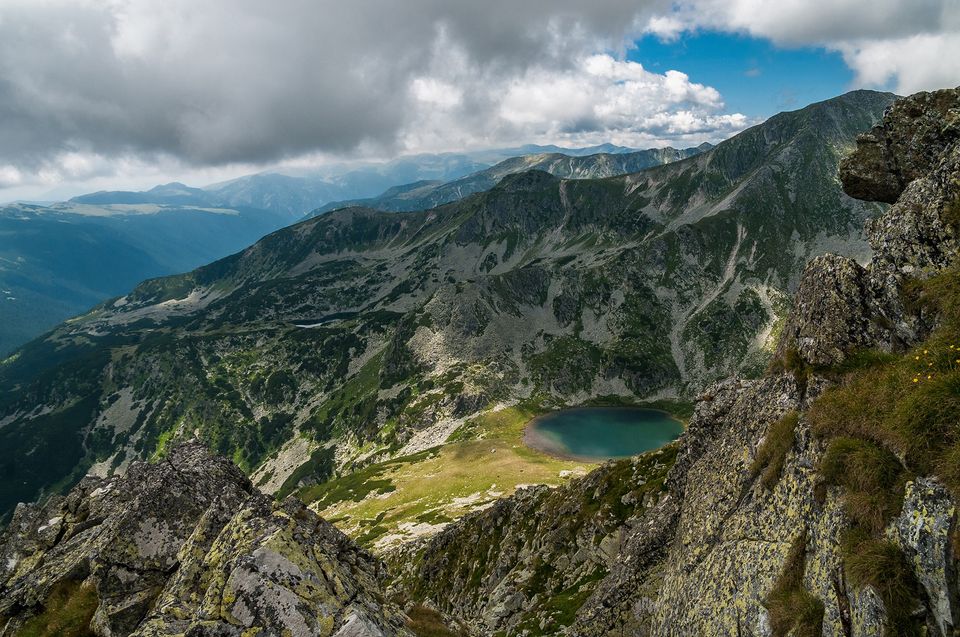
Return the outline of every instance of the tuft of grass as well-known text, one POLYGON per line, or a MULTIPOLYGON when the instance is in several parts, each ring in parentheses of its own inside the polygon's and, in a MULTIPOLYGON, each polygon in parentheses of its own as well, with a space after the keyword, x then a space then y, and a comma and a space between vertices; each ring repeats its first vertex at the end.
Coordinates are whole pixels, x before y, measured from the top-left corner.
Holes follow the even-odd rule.
POLYGON ((773 637, 784 637, 789 634, 793 637, 819 637, 822 633, 824 603, 804 588, 803 583, 805 567, 807 539, 805 531, 792 544, 781 572, 764 604, 768 612, 773 637))
POLYGON ((464 637, 462 632, 451 629, 443 619, 442 615, 436 611, 425 606, 418 604, 413 606, 406 612, 408 619, 407 623, 407 628, 413 632, 417 637, 464 637))
POLYGON ((785 350, 782 355, 773 359, 770 364, 769 368, 771 372, 791 372, 800 389, 804 393, 810 376, 812 372, 812 368, 803 358, 800 353, 796 348, 790 347, 785 350))
POLYGON ((862 528, 856 528, 848 532, 843 542, 846 570, 851 582, 858 587, 871 586, 883 602, 887 623, 885 630, 886 637, 906 637, 922 634, 921 623, 915 615, 915 611, 921 604, 918 585, 911 566, 898 546, 887 540, 873 538, 871 534, 862 528))
POLYGON ((775 487, 781 476, 787 454, 794 444, 795 430, 799 420, 799 412, 791 411, 769 427, 767 434, 763 441, 751 466, 750 470, 753 477, 760 476, 762 485, 770 491, 775 487))
POLYGON ((821 463, 820 472, 828 484, 839 485, 846 489, 845 502, 848 512, 857 524, 876 533, 881 532, 886 525, 902 508, 903 496, 907 475, 899 460, 889 451, 870 441, 856 438, 840 437, 831 440, 821 463))
POLYGON ((68 580, 57 584, 52 590, 44 604, 43 611, 26 621, 16 633, 17 637, 94 637, 94 633, 90 628, 90 624, 99 602, 94 587, 77 581, 68 580))

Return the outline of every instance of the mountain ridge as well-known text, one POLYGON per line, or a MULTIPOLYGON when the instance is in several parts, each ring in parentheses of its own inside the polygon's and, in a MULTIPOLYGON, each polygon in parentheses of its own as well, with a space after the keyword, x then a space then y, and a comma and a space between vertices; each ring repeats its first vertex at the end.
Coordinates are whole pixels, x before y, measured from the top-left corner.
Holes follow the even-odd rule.
POLYGON ((507 175, 530 170, 541 170, 563 178, 598 178, 635 172, 657 165, 679 160, 710 149, 712 145, 704 143, 697 147, 680 150, 669 147, 635 151, 623 149, 616 153, 601 153, 581 155, 570 155, 554 152, 523 155, 505 160, 489 168, 455 180, 446 182, 417 182, 389 189, 376 197, 349 201, 330 202, 309 214, 316 215, 339 208, 359 206, 383 210, 410 211, 432 208, 491 188, 507 175))

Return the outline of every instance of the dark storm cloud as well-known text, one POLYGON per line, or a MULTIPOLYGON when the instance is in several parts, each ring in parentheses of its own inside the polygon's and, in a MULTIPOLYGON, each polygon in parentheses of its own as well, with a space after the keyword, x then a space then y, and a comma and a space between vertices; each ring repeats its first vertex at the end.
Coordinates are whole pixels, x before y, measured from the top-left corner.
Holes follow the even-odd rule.
MULTIPOLYGON (((312 151, 344 152, 364 143, 390 146, 413 115, 409 95, 411 79, 445 63, 443 41, 465 53, 476 72, 498 77, 518 73, 530 65, 565 68, 583 51, 600 46, 617 47, 642 8, 634 1, 575 2, 568 0, 457 2, 446 0, 273 1, 246 0, 196 1, 39 2, 33 1, 0 5, 0 163, 34 170, 60 153, 74 151, 108 156, 121 153, 169 155, 194 164, 265 161, 312 151)), ((478 96, 475 105, 467 94, 464 113, 491 107, 489 96, 478 96)))

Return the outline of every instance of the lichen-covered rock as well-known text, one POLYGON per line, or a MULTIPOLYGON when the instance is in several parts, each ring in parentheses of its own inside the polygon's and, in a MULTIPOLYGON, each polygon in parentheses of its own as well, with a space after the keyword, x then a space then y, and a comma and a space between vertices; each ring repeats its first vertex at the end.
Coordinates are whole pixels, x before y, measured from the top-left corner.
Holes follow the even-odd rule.
POLYGON ((919 582, 925 591, 934 620, 942 635, 952 635, 960 622, 960 605, 958 601, 958 582, 950 536, 955 520, 956 506, 947 490, 936 479, 920 478, 906 485, 903 509, 899 517, 891 523, 887 535, 898 544, 913 567, 919 582))
POLYGON ((845 192, 856 199, 895 203, 908 184, 930 172, 940 161, 945 151, 960 138, 960 93, 956 90, 946 89, 932 92, 921 92, 895 102, 888 110, 882 122, 870 131, 859 136, 856 151, 843 160, 840 165, 840 173, 845 192))
POLYGON ((262 495, 250 498, 211 543, 203 532, 195 535, 182 548, 183 563, 160 596, 151 615, 134 634, 143 637, 174 635, 242 635, 252 631, 258 634, 284 634, 308 636, 353 635, 368 637, 397 634, 402 629, 402 616, 378 595, 386 571, 381 563, 355 546, 347 537, 292 497, 279 504, 262 495))
POLYGON ((100 637, 139 635, 241 635, 246 628, 256 628, 261 635, 351 635, 375 637, 403 634, 402 615, 380 597, 383 566, 334 528, 294 500, 278 505, 255 490, 239 469, 226 459, 210 454, 201 443, 191 442, 176 447, 157 463, 134 463, 123 477, 85 478, 64 498, 53 498, 44 505, 20 505, 0 544, 0 615, 7 623, 0 634, 12 634, 36 613, 57 611, 46 606, 52 590, 69 582, 95 587, 97 602, 89 627, 100 637))
POLYGON ((794 299, 794 310, 786 322, 779 345, 778 356, 786 357, 788 348, 795 349, 802 359, 814 365, 827 366, 841 362, 848 353, 860 347, 872 345, 882 339, 884 332, 873 320, 873 302, 866 271, 853 260, 833 255, 826 255, 813 259, 807 266, 794 299))
POLYGON ((52 587, 64 580, 93 580, 100 603, 93 621, 98 635, 127 635, 136 627, 178 563, 178 551, 205 513, 212 508, 235 508, 249 496, 252 488, 246 477, 230 462, 213 456, 199 443, 186 443, 159 463, 135 463, 125 476, 107 479, 85 478, 64 498, 53 499, 42 507, 22 504, 4 542, 2 552, 6 559, 0 591, 0 616, 21 608, 25 615, 40 607, 52 587))

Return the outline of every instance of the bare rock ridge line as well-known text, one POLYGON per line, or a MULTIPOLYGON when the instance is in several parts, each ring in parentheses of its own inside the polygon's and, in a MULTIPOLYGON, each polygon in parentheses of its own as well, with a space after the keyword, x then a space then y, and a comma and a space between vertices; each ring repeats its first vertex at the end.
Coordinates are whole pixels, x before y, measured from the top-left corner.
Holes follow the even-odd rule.
POLYGON ((133 635, 157 637, 167 635, 241 636, 253 633, 366 637, 405 635, 401 611, 383 600, 385 569, 382 563, 354 545, 347 537, 293 498, 278 503, 256 490, 234 464, 212 454, 200 443, 186 443, 172 449, 166 459, 154 464, 134 463, 125 476, 106 479, 86 478, 64 497, 54 497, 42 505, 19 505, 0 543, 0 635, 16 635, 36 617, 61 610, 47 602, 56 591, 68 591, 69 599, 89 599, 90 627, 97 636, 133 635))

